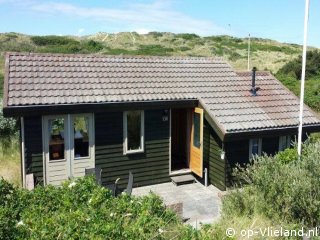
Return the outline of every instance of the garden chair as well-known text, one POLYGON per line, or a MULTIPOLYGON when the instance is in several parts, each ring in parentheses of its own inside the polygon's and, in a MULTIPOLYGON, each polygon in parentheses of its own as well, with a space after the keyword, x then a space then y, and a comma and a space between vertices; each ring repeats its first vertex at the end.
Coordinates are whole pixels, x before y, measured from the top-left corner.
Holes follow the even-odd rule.
POLYGON ((89 168, 85 169, 85 176, 91 175, 95 175, 96 180, 97 184, 102 186, 110 190, 111 190, 113 196, 116 196, 117 190, 117 186, 119 179, 120 181, 119 177, 115 182, 116 183, 110 184, 102 184, 102 180, 101 175, 102 177, 102 171, 101 167, 97 167, 95 168, 89 168))
POLYGON ((129 171, 129 175, 127 187, 126 188, 123 192, 124 192, 130 196, 132 192, 133 186, 133 182, 134 178, 133 180, 133 175, 131 171, 129 171))
POLYGON ((96 179, 96 183, 99 185, 101 185, 102 181, 101 180, 102 171, 101 167, 98 167, 94 168, 86 168, 85 171, 85 176, 92 175, 94 175, 96 179))
POLYGON ((103 186, 105 187, 110 190, 111 190, 113 196, 116 197, 118 190, 118 182, 120 179, 121 178, 117 178, 115 182, 112 184, 107 184, 103 186))

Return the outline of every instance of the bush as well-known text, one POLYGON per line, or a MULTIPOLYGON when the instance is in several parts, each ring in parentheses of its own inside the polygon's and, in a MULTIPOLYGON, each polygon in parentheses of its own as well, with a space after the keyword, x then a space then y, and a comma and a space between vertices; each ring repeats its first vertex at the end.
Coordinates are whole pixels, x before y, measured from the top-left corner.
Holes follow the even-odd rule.
POLYGON ((139 49, 136 52, 136 54, 143 55, 154 55, 161 56, 168 55, 168 53, 170 53, 174 51, 173 48, 167 48, 160 45, 140 45, 139 49))
POLYGON ((103 47, 102 43, 92 40, 88 40, 90 41, 86 42, 83 44, 85 49, 86 49, 91 52, 97 52, 103 49, 103 47))
POLYGON ((150 32, 146 35, 150 35, 156 38, 157 38, 161 37, 165 34, 161 32, 156 32, 152 31, 154 32, 150 32))
MULTIPOLYGON (((313 78, 311 77, 318 76, 320 73, 320 51, 316 50, 312 50, 314 51, 309 51, 307 52, 306 73, 306 79, 313 78)), ((300 56, 295 59, 289 62, 282 67, 278 72, 280 74, 284 74, 292 76, 299 80, 301 78, 302 66, 302 57, 300 56)))
POLYGON ((198 39, 201 37, 195 34, 186 33, 182 33, 180 34, 176 34, 177 39, 178 38, 181 38, 185 40, 189 40, 198 39))
POLYGON ((18 132, 18 123, 16 119, 12 118, 4 118, 3 114, 2 99, 0 99, 0 139, 4 139, 5 138, 10 139, 10 138, 15 136, 18 132))
POLYGON ((253 160, 253 162, 245 167, 239 167, 235 170, 235 174, 239 179, 249 184, 245 186, 241 192, 234 192, 227 196, 223 202, 224 208, 227 213, 230 208, 238 214, 245 214, 250 215, 257 214, 261 214, 272 220, 278 220, 289 223, 300 224, 300 226, 313 227, 317 226, 320 218, 320 186, 318 182, 320 178, 320 141, 307 143, 303 147, 303 152, 300 160, 296 160, 297 157, 293 150, 288 150, 278 154, 274 157, 266 156, 259 157, 253 160))
POLYGON ((275 159, 279 161, 283 164, 286 164, 297 160, 298 158, 297 149, 295 148, 288 148, 283 151, 279 152, 275 157, 275 159))
POLYGON ((75 44, 79 43, 79 42, 71 38, 63 36, 56 36, 53 35, 49 36, 33 36, 30 38, 34 44, 38 45, 39 46, 58 45, 66 45, 75 44))
POLYGON ((91 176, 73 181, 67 181, 59 188, 51 186, 43 187, 37 187, 32 191, 16 188, 2 179, 0 181, 0 229, 1 239, 118 239, 150 239, 159 235, 158 239, 162 239, 162 232, 169 228, 178 224, 177 216, 171 211, 166 209, 161 199, 153 194, 143 197, 133 197, 126 195, 122 195, 116 198, 112 197, 110 191, 95 184, 95 180, 91 176))

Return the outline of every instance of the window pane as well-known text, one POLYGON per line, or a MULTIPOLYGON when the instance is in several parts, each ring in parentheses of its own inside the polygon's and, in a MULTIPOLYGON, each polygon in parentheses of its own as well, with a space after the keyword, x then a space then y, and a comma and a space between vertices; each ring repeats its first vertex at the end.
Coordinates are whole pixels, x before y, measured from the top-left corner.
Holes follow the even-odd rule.
POLYGON ((280 136, 280 142, 279 140, 280 147, 279 145, 279 150, 282 151, 286 148, 286 139, 285 138, 287 137, 283 136, 280 136))
POLYGON ((194 128, 193 139, 193 143, 194 147, 200 148, 200 119, 201 117, 199 113, 194 112, 193 117, 194 128))
POLYGON ((64 138, 65 134, 64 123, 64 119, 62 118, 56 118, 58 119, 53 119, 49 120, 48 124, 49 128, 49 159, 52 160, 60 160, 65 158, 64 153, 65 155, 65 140, 64 138))
POLYGON ((74 157, 77 158, 84 157, 88 157, 89 155, 89 118, 87 117, 75 117, 74 120, 74 157))
POLYGON ((285 150, 285 149, 290 147, 291 141, 291 140, 290 136, 280 136, 279 139, 280 137, 279 144, 279 150, 281 151, 285 150))
POLYGON ((127 113, 127 138, 128 150, 134 150, 141 149, 141 112, 139 111, 131 111, 127 113))
POLYGON ((252 155, 260 154, 259 153, 259 139, 252 139, 252 155))

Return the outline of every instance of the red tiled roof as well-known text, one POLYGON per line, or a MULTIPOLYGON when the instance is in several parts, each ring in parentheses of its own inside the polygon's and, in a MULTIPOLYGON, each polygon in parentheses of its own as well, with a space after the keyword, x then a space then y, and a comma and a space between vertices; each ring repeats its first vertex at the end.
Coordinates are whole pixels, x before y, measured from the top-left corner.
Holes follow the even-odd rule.
MULTIPOLYGON (((297 126, 299 105, 298 99, 268 72, 257 72, 256 85, 261 88, 256 96, 251 96, 251 73, 247 72, 238 73, 233 70, 230 65, 219 58, 189 57, 113 56, 80 55, 9 53, 6 59, 7 65, 6 74, 7 82, 5 107, 40 105, 52 105, 115 102, 128 102, 199 99, 209 111, 208 113, 224 133, 260 129, 278 128, 292 126, 297 126)), ((320 121, 309 108, 305 108, 304 115, 304 125, 320 124, 320 121)))

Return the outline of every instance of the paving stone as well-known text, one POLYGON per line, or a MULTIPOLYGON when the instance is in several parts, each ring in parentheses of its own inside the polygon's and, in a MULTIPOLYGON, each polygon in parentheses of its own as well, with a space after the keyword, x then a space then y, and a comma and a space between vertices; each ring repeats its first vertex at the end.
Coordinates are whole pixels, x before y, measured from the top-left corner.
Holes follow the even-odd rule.
POLYGON ((186 223, 198 228, 199 228, 201 222, 206 223, 211 223, 220 217, 220 212, 221 200, 218 195, 221 191, 217 189, 213 186, 205 187, 199 183, 176 186, 172 183, 166 183, 144 187, 134 188, 133 191, 133 195, 141 196, 146 195, 151 191, 163 198, 165 204, 174 204, 182 202, 183 206, 183 218, 190 218, 186 223))

